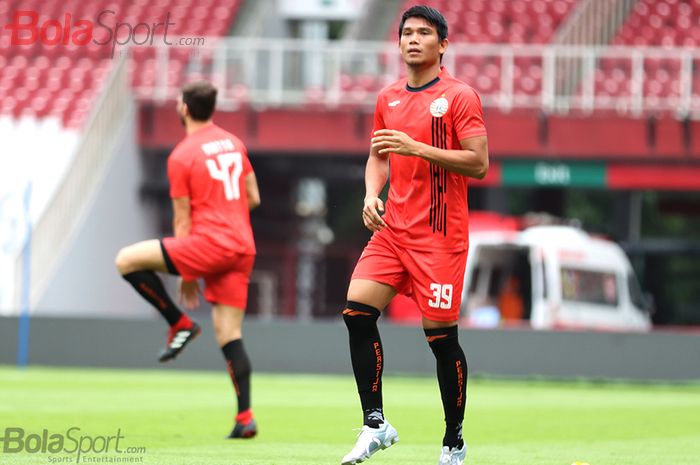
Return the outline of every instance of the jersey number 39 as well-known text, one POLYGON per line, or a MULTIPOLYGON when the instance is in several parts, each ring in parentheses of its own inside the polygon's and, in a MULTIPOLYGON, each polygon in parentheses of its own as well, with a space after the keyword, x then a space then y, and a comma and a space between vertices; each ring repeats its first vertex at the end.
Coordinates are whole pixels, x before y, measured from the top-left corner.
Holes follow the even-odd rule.
POLYGON ((438 308, 448 310, 452 308, 453 284, 446 284, 442 285, 437 283, 430 283, 430 289, 433 295, 433 299, 428 300, 428 306, 432 308, 438 308))
POLYGON ((242 156, 240 152, 229 152, 227 153, 222 153, 216 156, 216 161, 213 159, 207 159, 206 164, 210 174, 213 179, 221 181, 223 184, 226 199, 230 201, 240 199, 240 191, 239 180, 242 173, 242 156), (233 170, 230 169, 233 165, 233 170))

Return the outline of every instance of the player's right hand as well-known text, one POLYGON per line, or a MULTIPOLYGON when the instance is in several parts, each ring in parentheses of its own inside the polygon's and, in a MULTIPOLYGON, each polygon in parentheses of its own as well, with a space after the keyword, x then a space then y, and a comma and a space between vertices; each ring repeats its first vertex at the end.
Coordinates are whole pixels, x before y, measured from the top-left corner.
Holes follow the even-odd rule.
POLYGON ((380 212, 384 213, 384 205, 382 200, 378 197, 366 197, 364 201, 364 205, 362 213, 362 216, 364 224, 370 231, 376 232, 380 231, 386 227, 386 224, 380 216, 380 212))
POLYGON ((199 306, 199 297, 198 295, 201 291, 198 283, 196 280, 192 281, 186 281, 181 278, 178 288, 178 295, 180 303, 185 306, 188 310, 193 310, 199 306))

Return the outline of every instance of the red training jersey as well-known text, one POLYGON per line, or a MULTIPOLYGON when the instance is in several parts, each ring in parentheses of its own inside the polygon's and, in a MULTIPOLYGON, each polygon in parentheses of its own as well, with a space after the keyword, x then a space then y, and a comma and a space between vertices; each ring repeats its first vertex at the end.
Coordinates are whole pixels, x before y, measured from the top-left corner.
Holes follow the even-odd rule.
MULTIPOLYGON (((384 220, 388 227, 376 234, 387 234, 389 238, 405 248, 429 251, 460 251, 468 249, 467 177, 447 170, 418 157, 390 153, 390 185, 384 220)), ((436 79, 419 88, 410 88, 404 78, 385 88, 378 95, 375 109, 373 132, 383 128, 402 131, 415 140, 439 148, 461 150, 460 141, 472 137, 486 135, 480 99, 475 90, 465 83, 454 78, 442 67, 436 79)))
POLYGON ((192 221, 191 234, 205 236, 218 246, 236 253, 255 254, 256 250, 250 220, 247 192, 245 186, 245 177, 253 171, 244 145, 237 137, 217 126, 212 124, 189 135, 176 146, 168 159, 168 176, 170 183, 170 194, 171 198, 190 197, 192 221))

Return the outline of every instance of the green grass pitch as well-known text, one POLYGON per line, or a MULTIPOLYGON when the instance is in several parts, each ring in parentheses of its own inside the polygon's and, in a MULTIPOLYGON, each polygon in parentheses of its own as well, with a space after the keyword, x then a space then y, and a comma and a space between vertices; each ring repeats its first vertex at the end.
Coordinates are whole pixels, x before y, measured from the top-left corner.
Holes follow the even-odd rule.
MULTIPOLYGON (((9 427, 22 427, 26 433, 64 433, 74 425, 81 431, 72 435, 109 436, 121 429, 121 447, 145 447, 145 452, 130 456, 123 453, 85 454, 89 457, 105 458, 142 457, 142 463, 156 465, 214 464, 229 465, 314 465, 339 464, 342 456, 352 447, 361 418, 352 376, 253 374, 253 404, 260 430, 259 437, 247 441, 223 439, 232 426, 233 404, 232 389, 225 372, 202 372, 66 369, 0 367, 0 435, 9 427)), ((700 465, 700 384, 678 386, 491 380, 476 380, 469 382, 467 415, 464 430, 469 446, 467 465, 570 465, 576 461, 597 465, 700 465)), ((370 464, 424 465, 437 463, 442 432, 442 415, 436 381, 432 378, 385 376, 385 412, 397 429, 401 440, 397 445, 372 457, 370 464)), ((75 463, 75 454, 0 453, 0 464, 75 463)))

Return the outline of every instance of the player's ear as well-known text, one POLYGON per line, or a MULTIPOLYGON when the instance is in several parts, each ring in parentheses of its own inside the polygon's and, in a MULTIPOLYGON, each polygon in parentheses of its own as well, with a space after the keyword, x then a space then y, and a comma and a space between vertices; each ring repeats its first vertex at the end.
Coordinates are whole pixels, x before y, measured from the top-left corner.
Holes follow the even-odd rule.
POLYGON ((449 42, 447 38, 445 38, 440 41, 439 53, 442 55, 446 52, 448 45, 449 42))

